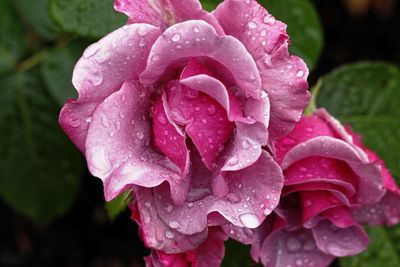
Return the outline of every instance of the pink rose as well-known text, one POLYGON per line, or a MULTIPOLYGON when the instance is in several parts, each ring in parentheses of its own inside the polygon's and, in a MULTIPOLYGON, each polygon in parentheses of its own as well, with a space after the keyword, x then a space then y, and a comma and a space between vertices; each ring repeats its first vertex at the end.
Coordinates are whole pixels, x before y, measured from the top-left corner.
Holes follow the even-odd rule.
POLYGON ((148 247, 167 253, 182 253, 193 249, 206 240, 208 227, 228 223, 241 227, 256 228, 278 204, 283 182, 282 170, 265 148, 274 140, 289 132, 294 126, 308 102, 307 67, 300 58, 288 54, 289 41, 286 31, 286 25, 278 21, 255 1, 225 1, 212 13, 205 12, 197 0, 157 0, 151 1, 115 0, 115 9, 129 16, 128 24, 111 33, 87 49, 75 67, 73 74, 73 83, 79 93, 78 100, 68 100, 60 113, 60 125, 86 157, 90 172, 104 182, 105 199, 110 200, 127 190, 133 190, 136 198, 143 241, 148 247))
POLYGON ((400 191, 383 163, 375 154, 364 147, 359 138, 349 128, 345 128, 323 109, 317 111, 311 116, 304 116, 291 133, 275 142, 276 157, 283 169, 285 180, 280 204, 258 229, 251 231, 251 238, 240 233, 236 236, 228 231, 238 231, 234 226, 225 227, 225 231, 231 236, 248 244, 252 244, 252 255, 255 260, 261 260, 265 266, 327 266, 334 258, 358 254, 368 246, 368 237, 360 224, 393 224, 398 222, 400 217, 400 191))

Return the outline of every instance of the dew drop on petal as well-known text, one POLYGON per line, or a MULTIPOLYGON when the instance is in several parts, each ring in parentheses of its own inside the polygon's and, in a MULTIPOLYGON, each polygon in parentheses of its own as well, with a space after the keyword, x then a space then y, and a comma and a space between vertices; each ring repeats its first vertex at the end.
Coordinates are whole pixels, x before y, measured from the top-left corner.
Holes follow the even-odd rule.
POLYGON ((181 35, 178 33, 176 33, 172 35, 171 40, 171 41, 176 42, 177 42, 181 39, 181 35))
POLYGON ((170 239, 174 238, 174 234, 171 230, 167 229, 165 232, 165 236, 169 239, 170 239))
POLYGON ((297 71, 296 75, 299 79, 300 78, 304 76, 304 71, 303 70, 298 70, 300 71, 297 71))
POLYGON ((259 226, 260 222, 258 218, 255 214, 249 213, 244 213, 246 214, 241 214, 239 217, 240 220, 243 225, 244 226, 250 228, 255 228, 259 226))
POLYGON ((301 245, 300 241, 293 237, 289 237, 286 243, 286 245, 289 251, 292 252, 297 252, 301 250, 302 249, 302 245, 301 245))

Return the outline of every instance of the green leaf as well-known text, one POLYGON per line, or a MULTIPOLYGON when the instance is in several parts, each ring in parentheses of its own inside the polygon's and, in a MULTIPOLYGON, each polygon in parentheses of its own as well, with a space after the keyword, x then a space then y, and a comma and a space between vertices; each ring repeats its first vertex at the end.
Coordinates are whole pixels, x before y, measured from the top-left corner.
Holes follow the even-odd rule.
POLYGON ((22 56, 27 46, 26 41, 24 34, 23 28, 19 20, 16 19, 16 14, 12 8, 11 3, 7 0, 1 0, 0 3, 0 68, 0 72, 2 72, 12 68, 22 56))
POLYGON ((400 266, 400 227, 390 228, 368 228, 367 231, 370 237, 370 243, 369 247, 367 251, 359 255, 351 257, 340 259, 341 266, 346 267, 379 267, 383 266, 388 267, 396 267, 400 266))
POLYGON ((50 14, 54 21, 63 31, 85 37, 96 38, 102 37, 112 31, 125 24, 127 19, 125 15, 116 12, 113 8, 113 0, 50 0, 50 14))
POLYGON ((231 239, 226 242, 225 243, 225 256, 222 263, 222 267, 255 267, 260 265, 255 264, 253 260, 251 259, 250 254, 250 246, 244 245, 231 239))
POLYGON ((337 117, 345 124, 350 124, 355 131, 363 135, 365 144, 383 158, 387 166, 393 175, 398 178, 400 174, 400 136, 400 71, 396 66, 384 63, 377 63, 363 62, 344 66, 334 71, 326 76, 323 81, 317 101, 318 107, 324 107, 333 115, 337 117))
POLYGON ((201 2, 203 9, 204 9, 211 12, 212 11, 216 8, 218 4, 222 2, 222 0, 201 0, 201 2))
POLYGON ((112 221, 113 220, 122 212, 127 208, 131 200, 131 191, 126 191, 113 200, 108 202, 106 202, 105 206, 109 217, 112 221))
POLYGON ((323 34, 321 25, 318 14, 313 5, 307 0, 262 0, 258 1, 265 6, 268 11, 278 19, 282 21, 288 25, 288 31, 291 41, 290 49, 291 53, 299 56, 305 60, 310 70, 314 68, 317 62, 323 46, 323 34))
POLYGON ((49 5, 49 0, 13 0, 14 4, 22 19, 27 25, 33 28, 33 30, 46 40, 54 40, 59 34, 54 24, 50 18, 48 13, 49 5))
POLYGON ((68 98, 77 98, 77 93, 75 89, 72 84, 72 72, 78 58, 73 55, 72 51, 68 48, 56 48, 49 52, 46 58, 41 66, 41 73, 44 81, 52 97, 56 100, 59 105, 63 105, 68 98))
POLYGON ((81 157, 57 124, 59 108, 48 96, 36 72, 31 72, 19 73, 0 79, 0 98, 2 102, 0 109, 0 140, 1 144, 0 155, 0 195, 7 203, 18 211, 40 222, 47 222, 56 217, 63 214, 73 201, 79 186, 79 181, 81 174, 81 157))

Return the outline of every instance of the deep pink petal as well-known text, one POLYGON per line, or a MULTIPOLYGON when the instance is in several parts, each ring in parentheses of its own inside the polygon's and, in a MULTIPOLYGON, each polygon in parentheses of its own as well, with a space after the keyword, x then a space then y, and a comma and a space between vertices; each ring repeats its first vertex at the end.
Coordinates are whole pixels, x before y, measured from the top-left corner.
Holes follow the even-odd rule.
POLYGON ((185 131, 190 137, 200 154, 203 161, 209 169, 215 169, 217 157, 223 149, 226 142, 231 138, 233 130, 233 123, 228 120, 226 110, 213 99, 207 95, 181 85, 177 84, 171 87, 168 91, 169 106, 171 110, 171 116, 176 122, 184 125, 185 131))
POLYGON ((304 191, 300 193, 302 204, 302 216, 303 224, 307 224, 307 222, 324 211, 329 209, 333 207, 341 206, 340 201, 328 192, 324 191, 304 191))
POLYGON ((386 191, 383 188, 383 183, 379 168, 377 164, 366 162, 360 156, 357 150, 347 143, 341 140, 330 137, 321 136, 323 137, 316 137, 295 146, 286 154, 281 164, 283 169, 287 169, 291 165, 296 162, 306 158, 315 156, 329 158, 338 159, 346 162, 359 177, 358 192, 358 202, 364 204, 375 203, 381 199, 386 191))
POLYGON ((152 48, 147 64, 146 70, 140 75, 140 79, 143 84, 148 85, 152 84, 159 80, 161 75, 166 71, 168 66, 174 62, 184 58, 193 57, 208 57, 218 62, 227 68, 232 74, 238 86, 243 92, 247 93, 257 100, 261 97, 261 81, 257 67, 253 59, 244 46, 236 38, 229 36, 219 36, 215 31, 213 27, 203 21, 193 20, 180 23, 169 28, 157 39, 152 48))
POLYGON ((199 233, 191 235, 184 235, 180 233, 160 219, 158 210, 155 203, 157 198, 152 189, 142 188, 136 188, 135 193, 137 204, 137 210, 133 209, 133 219, 138 221, 141 238, 145 242, 146 247, 162 251, 166 253, 181 253, 195 249, 207 238, 207 229, 199 233), (134 213, 139 211, 139 217, 134 213))
POLYGON ((313 235, 315 239, 317 245, 320 250, 327 254, 332 255, 336 257, 341 257, 350 256, 358 254, 363 251, 367 248, 369 242, 368 237, 362 227, 357 224, 344 228, 340 228, 334 224, 326 220, 320 222, 316 227, 312 228, 313 235))
POLYGON ((189 166, 189 152, 186 146, 186 138, 184 134, 177 125, 175 125, 169 115, 168 105, 165 94, 159 96, 156 102, 153 107, 153 132, 155 147, 157 148, 167 156, 168 158, 179 166, 184 177, 188 172, 189 166))
MULTIPOLYGON (((283 178, 280 168, 268 153, 263 152, 258 161, 249 167, 235 172, 227 172, 223 174, 228 186, 229 192, 225 197, 221 198, 212 194, 210 182, 204 181, 207 175, 197 175, 197 177, 192 177, 192 181, 202 182, 204 187, 191 185, 192 188, 188 195, 187 203, 183 206, 173 206, 169 204, 169 196, 164 191, 162 187, 158 187, 156 191, 161 197, 156 200, 160 215, 164 221, 175 226, 177 231, 187 234, 191 234, 203 231, 207 225, 207 220, 211 213, 218 213, 231 223, 237 226, 251 228, 255 228, 260 225, 267 215, 277 206, 283 182, 283 178)), ((193 173, 198 174, 194 168, 193 173)))
POLYGON ((241 1, 227 0, 220 4, 213 13, 216 17, 226 33, 235 37, 241 41, 255 60, 261 76, 263 84, 263 88, 268 92, 271 104, 270 138, 274 139, 288 133, 293 127, 296 122, 300 120, 301 115, 310 98, 310 94, 307 90, 308 86, 307 82, 308 70, 304 62, 299 58, 294 56, 290 56, 288 52, 289 39, 286 33, 286 25, 277 20, 255 1, 251 0, 247 1, 241 1))
POLYGON ((263 97, 257 100, 250 98, 246 99, 243 104, 243 116, 241 110, 237 108, 238 102, 235 96, 229 93, 223 84, 215 78, 202 74, 181 80, 181 83, 193 89, 204 92, 214 98, 219 104, 225 108, 228 115, 228 120, 236 122, 236 135, 229 150, 225 152, 227 160, 223 164, 222 169, 225 171, 238 170, 251 165, 256 161, 261 153, 261 147, 267 144, 268 138, 269 108, 268 97, 263 97))
POLYGON ((170 26, 176 23, 188 20, 197 19, 203 20, 214 26, 220 33, 224 32, 213 15, 203 10, 199 0, 187 0, 183 1, 179 0, 115 0, 114 5, 115 10, 126 14, 129 18, 128 23, 148 23, 160 27, 164 30, 170 26))
POLYGON ((98 104, 111 94, 120 89, 124 81, 137 79, 139 74, 144 70, 150 49, 155 40, 160 34, 160 30, 153 26, 146 24, 135 24, 120 28, 106 36, 86 49, 83 55, 76 65, 73 74, 72 82, 79 94, 78 100, 69 100, 61 111, 59 121, 61 126, 77 147, 84 153, 87 132, 92 118, 91 117, 98 104))
POLYGON ((227 239, 227 235, 222 231, 218 228, 212 226, 209 230, 208 236, 205 242, 200 245, 196 250, 187 253, 187 257, 191 260, 193 267, 218 267, 221 265, 225 252, 225 248, 224 243, 227 239))
POLYGON ((132 185, 138 185, 146 187, 154 187, 165 181, 169 183, 173 199, 178 203, 184 201, 190 183, 189 179, 185 179, 176 165, 164 157, 154 152, 150 144, 151 133, 149 113, 149 91, 132 82, 125 82, 120 90, 114 93, 98 106, 94 114, 88 133, 86 143, 86 157, 89 169, 93 175, 103 180, 106 200, 110 200, 132 185))
POLYGON ((326 254, 319 250, 317 247, 312 234, 310 230, 304 229, 290 232, 283 229, 274 232, 265 239, 261 248, 261 260, 265 267, 288 266, 316 266, 321 267, 328 266, 333 261, 334 257, 326 254))

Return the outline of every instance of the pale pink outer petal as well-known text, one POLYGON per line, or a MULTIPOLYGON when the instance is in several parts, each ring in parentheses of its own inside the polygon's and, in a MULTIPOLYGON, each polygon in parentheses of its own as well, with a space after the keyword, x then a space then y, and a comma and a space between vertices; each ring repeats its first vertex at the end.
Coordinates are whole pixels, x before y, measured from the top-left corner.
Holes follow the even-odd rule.
POLYGON ((277 230, 268 236, 263 243, 260 251, 261 253, 261 261, 265 267, 298 266, 304 265, 305 266, 312 266, 321 267, 328 266, 333 261, 334 257, 324 253, 318 249, 314 240, 311 230, 305 229, 304 228, 299 230, 290 232, 283 229, 277 230))
POLYGON ((374 163, 366 162, 350 144, 338 139, 326 136, 319 137, 315 137, 295 146, 285 155, 281 165, 284 170, 296 162, 306 158, 315 156, 331 158, 345 161, 360 178, 358 186, 358 202, 362 204, 376 203, 382 198, 385 192, 379 166, 374 163))
POLYGON ((234 36, 242 42, 254 59, 260 72, 264 90, 268 92, 271 104, 270 139, 273 140, 288 133, 293 128, 295 123, 300 120, 302 112, 309 102, 310 97, 307 80, 308 70, 306 65, 303 60, 297 57, 289 55, 288 49, 289 43, 289 39, 286 32, 286 26, 283 22, 278 21, 254 0, 244 1, 227 0, 220 4, 213 13, 216 17, 223 28, 226 34, 234 36))
MULTIPOLYGON (((173 225, 177 231, 186 234, 191 234, 203 231, 207 226, 207 221, 211 214, 217 213, 234 225, 242 227, 255 228, 259 226, 265 218, 277 205, 279 201, 279 197, 283 184, 283 179, 281 170, 277 164, 269 154, 264 151, 256 163, 244 169, 238 171, 223 173, 225 180, 228 184, 229 192, 225 197, 221 198, 214 195, 209 187, 205 188, 193 188, 189 194, 198 196, 192 202, 189 198, 184 206, 171 206, 167 192, 160 187, 155 189, 159 197, 156 201, 160 213, 160 217, 166 222, 173 225)), ((191 178, 194 180, 207 178, 207 176, 191 178)))
POLYGON ((152 25, 144 24, 135 24, 122 27, 109 34, 86 49, 83 55, 74 68, 72 81, 80 97, 76 100, 68 100, 60 113, 59 122, 61 126, 69 137, 82 153, 85 153, 85 145, 87 132, 92 118, 91 117, 98 104, 111 94, 120 89, 124 81, 137 79, 139 74, 145 69, 145 66, 151 46, 160 34, 160 30, 152 25))
POLYGON ((148 85, 153 84, 159 80, 162 75, 172 63, 181 59, 191 57, 208 57, 215 60, 230 70, 239 88, 244 92, 256 99, 261 98, 261 81, 257 67, 253 59, 244 46, 238 40, 231 36, 219 36, 212 26, 203 21, 196 20, 192 20, 177 24, 169 28, 157 39, 152 48, 150 53, 145 71, 140 75, 140 79, 143 84, 148 85))
POLYGON ((198 0, 120 0, 115 0, 114 5, 115 10, 126 14, 129 18, 127 23, 148 23, 159 27, 164 30, 170 26, 176 23, 188 20, 196 19, 203 20, 215 27, 219 33, 223 33, 222 29, 215 17, 211 14, 204 10, 198 0))
POLYGON ((343 228, 339 228, 332 223, 326 220, 320 222, 317 226, 312 228, 313 235, 315 239, 317 245, 320 250, 327 254, 332 255, 336 257, 342 257, 355 255, 360 253, 367 248, 369 242, 368 237, 364 230, 361 226, 356 223, 354 225, 343 228))
POLYGON ((146 247, 162 251, 166 253, 181 253, 195 249, 207 239, 207 227, 202 232, 191 235, 184 235, 172 228, 161 219, 155 203, 157 196, 152 189, 137 187, 135 189, 135 194, 137 206, 137 210, 132 206, 133 213, 134 211, 132 218, 136 220, 139 225, 140 235, 146 246, 146 247), (140 216, 139 219, 135 213, 135 212, 139 212, 140 216))
POLYGON ((154 187, 166 181, 169 183, 172 196, 175 202, 182 203, 186 197, 190 181, 181 175, 179 168, 173 163, 163 156, 154 152, 150 144, 151 133, 149 113, 149 99, 150 91, 133 82, 125 82, 120 90, 114 93, 103 101, 97 108, 93 115, 93 119, 89 128, 86 143, 86 157, 90 172, 101 179, 104 184, 105 196, 107 200, 111 200, 132 185, 138 185, 146 187, 154 187))

